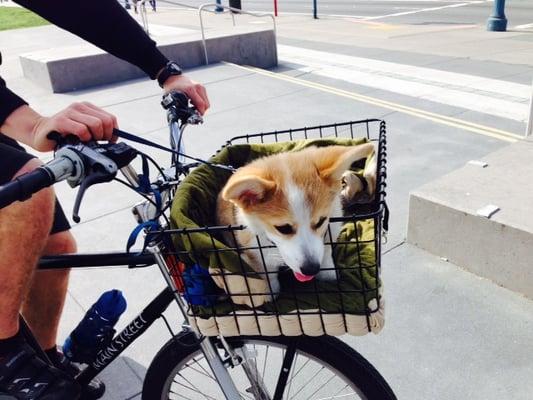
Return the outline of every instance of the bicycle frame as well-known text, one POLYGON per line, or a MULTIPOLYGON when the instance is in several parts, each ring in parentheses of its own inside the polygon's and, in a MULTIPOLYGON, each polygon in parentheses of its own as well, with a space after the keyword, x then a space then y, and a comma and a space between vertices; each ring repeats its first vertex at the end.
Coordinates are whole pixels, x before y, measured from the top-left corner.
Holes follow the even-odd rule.
MULTIPOLYGON (((177 340, 177 336, 172 331, 163 314, 172 301, 177 300, 171 288, 167 286, 119 333, 114 338, 111 343, 102 350, 91 364, 86 367, 75 380, 82 385, 87 384, 119 356, 159 318, 163 319, 172 336, 177 340)), ((39 269, 86 268, 108 266, 127 266, 131 268, 141 268, 157 264, 165 272, 166 265, 160 251, 155 247, 150 249, 151 254, 135 254, 120 252, 93 254, 82 254, 51 256, 43 257, 39 263, 39 269)), ((239 398, 228 396, 233 395, 239 396, 233 382, 210 340, 204 337, 196 335, 205 356, 215 375, 228 399, 239 398), (235 389, 235 393, 230 392, 235 389)), ((259 390, 255 394, 258 399, 269 400, 262 381, 255 373, 253 356, 251 356, 244 351, 239 357, 248 360, 243 364, 245 371, 251 382, 255 382, 254 389, 259 390)), ((275 394, 274 399, 281 399, 286 385, 288 376, 294 357, 296 342, 287 349, 275 394)), ((187 332, 192 330, 184 324, 181 332, 187 332)), ((167 276, 173 286, 170 276, 166 273, 167 276)))
MULTIPOLYGON (((134 255, 127 253, 86 254, 74 255, 67 255, 43 258, 38 267, 42 269, 92 267, 118 265, 127 265, 131 267, 147 266, 156 263, 160 270, 168 286, 155 298, 118 334, 113 339, 110 344, 100 351, 93 362, 86 367, 76 379, 81 385, 87 384, 116 358, 152 325, 155 320, 160 318, 172 301, 176 301, 185 319, 187 320, 186 306, 179 294, 170 275, 168 266, 162 254, 164 247, 163 243, 153 242, 148 246, 149 254, 134 255)), ((210 340, 195 333, 205 357, 226 398, 231 399, 241 398, 233 382, 216 349, 210 340)), ((183 130, 186 124, 181 124, 178 117, 170 108, 167 113, 171 145, 174 150, 183 153, 183 130)), ((126 179, 133 185, 138 184, 138 176, 133 167, 127 166, 121 170, 126 179)), ((173 154, 171 164, 176 166, 176 178, 178 178, 179 170, 184 158, 173 154)), ((136 212, 138 222, 145 222, 153 217, 148 209, 146 212, 136 212)), ((138 210, 148 201, 134 206, 133 211, 138 210)), ((166 325, 172 334, 170 327, 164 318, 166 325)), ((183 326, 185 330, 191 330, 187 326, 183 326)), ((231 355, 231 348, 226 351, 231 355)), ((263 382, 258 382, 261 387, 263 382)))
MULTIPOLYGON (((43 258, 39 263, 40 269, 94 267, 126 265, 131 268, 145 267, 150 265, 157 264, 167 284, 166 288, 157 295, 121 332, 117 334, 105 348, 100 349, 94 360, 75 378, 82 386, 88 383, 114 360, 140 336, 159 318, 163 319, 175 343, 188 344, 180 341, 184 333, 190 340, 193 336, 198 341, 193 344, 199 346, 216 380, 226 399, 237 399, 241 397, 229 372, 230 367, 241 366, 251 386, 245 390, 259 400, 279 400, 283 398, 291 369, 295 361, 298 337, 291 338, 286 346, 273 397, 270 396, 262 378, 258 373, 255 353, 239 341, 226 340, 220 335, 216 339, 205 337, 192 330, 188 323, 189 319, 188 304, 178 290, 179 283, 171 276, 175 263, 168 257, 169 250, 173 248, 172 243, 148 228, 146 253, 134 254, 122 252, 95 254, 61 255, 43 258), (175 334, 163 314, 172 301, 176 302, 187 322, 183 325, 181 333, 175 334)), ((179 116, 166 107, 168 111, 167 115, 170 135, 170 142, 174 151, 172 158, 171 168, 163 170, 156 166, 161 173, 160 179, 146 189, 139 188, 139 176, 133 167, 129 165, 120 170, 134 189, 139 189, 146 200, 133 207, 132 211, 140 223, 158 221, 172 200, 176 185, 179 185, 181 175, 186 174, 190 168, 206 162, 198 159, 196 164, 183 164, 184 158, 182 141, 184 124, 183 113, 179 116)), ((39 347, 24 321, 21 328, 43 359, 48 359, 39 347)), ((159 223, 155 230, 165 231, 167 227, 165 223, 159 223)), ((143 174, 146 169, 148 155, 143 155, 143 174)), ((290 130, 290 140, 296 130, 290 130)), ((307 128, 302 128, 307 139, 307 128)), ((380 220, 377 225, 381 233, 380 220)), ((213 163, 212 167, 222 167, 213 163)), ((334 125, 336 134, 338 125, 334 125)), ((384 122, 380 126, 384 130, 384 122)), ((263 133, 259 135, 261 142, 263 133)))

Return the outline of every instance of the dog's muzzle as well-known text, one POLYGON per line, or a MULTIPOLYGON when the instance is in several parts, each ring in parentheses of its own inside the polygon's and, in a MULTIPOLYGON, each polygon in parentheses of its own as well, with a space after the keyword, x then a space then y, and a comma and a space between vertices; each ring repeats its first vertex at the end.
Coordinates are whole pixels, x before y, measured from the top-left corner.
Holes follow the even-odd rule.
POLYGON ((300 268, 301 272, 302 273, 294 272, 294 274, 296 279, 301 282, 306 282, 312 280, 319 271, 320 269, 320 264, 316 263, 306 263, 300 268))

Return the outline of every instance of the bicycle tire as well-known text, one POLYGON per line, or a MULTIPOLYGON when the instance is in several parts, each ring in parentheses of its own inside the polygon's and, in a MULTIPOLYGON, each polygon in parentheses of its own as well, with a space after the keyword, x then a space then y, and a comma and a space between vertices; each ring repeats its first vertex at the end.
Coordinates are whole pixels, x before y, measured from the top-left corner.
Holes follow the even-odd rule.
MULTIPOLYGON (((351 383, 353 388, 363 400, 395 400, 396 396, 386 381, 380 374, 363 356, 343 342, 336 338, 328 336, 314 337, 301 336, 297 343, 297 352, 314 360, 337 373, 351 383)), ((157 354, 148 368, 143 385, 142 400, 169 399, 167 389, 177 367, 185 360, 190 359, 201 350, 193 332, 184 332, 167 342, 157 354)), ((255 336, 225 337, 228 344, 237 346, 243 342, 271 344, 279 346, 287 346, 291 338, 281 336, 275 337, 255 336)), ((205 398, 223 398, 206 396, 205 398)), ((344 399, 354 398, 340 396, 344 399)))

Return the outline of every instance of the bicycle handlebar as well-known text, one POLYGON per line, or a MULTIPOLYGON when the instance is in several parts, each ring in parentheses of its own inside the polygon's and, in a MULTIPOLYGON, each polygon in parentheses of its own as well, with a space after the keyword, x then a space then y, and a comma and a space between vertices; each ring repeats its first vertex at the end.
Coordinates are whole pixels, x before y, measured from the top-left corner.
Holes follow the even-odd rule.
POLYGON ((12 181, 4 185, 0 186, 0 209, 7 206, 16 201, 24 201, 31 197, 31 195, 55 183, 55 181, 45 167, 40 167, 29 173, 19 176, 12 181))
MULTIPOLYGON (((48 139, 57 141, 58 147, 53 160, 31 172, 22 175, 8 183, 0 186, 0 209, 18 201, 23 201, 29 199, 36 192, 63 180, 67 180, 71 187, 80 186, 75 202, 73 212, 74 221, 79 222, 78 212, 85 190, 93 184, 111 181, 115 177, 118 170, 128 165, 138 154, 134 148, 124 143, 109 143, 103 144, 92 141, 82 143, 77 137, 70 135, 64 137, 55 131, 48 135, 48 139)), ((183 93, 172 92, 163 96, 161 105, 171 114, 172 118, 185 124, 194 124, 201 123, 202 119, 194 107, 189 106, 189 100, 183 93)))
POLYGON ((79 220, 78 213, 81 200, 86 189, 96 183, 108 182, 113 179, 119 169, 129 164, 137 155, 136 150, 124 143, 100 144, 94 141, 85 143, 65 144, 55 153, 54 159, 33 171, 22 175, 7 184, 0 186, 0 208, 5 207, 16 201, 24 201, 40 190, 66 179, 72 188, 81 185, 74 206, 73 218, 79 220))

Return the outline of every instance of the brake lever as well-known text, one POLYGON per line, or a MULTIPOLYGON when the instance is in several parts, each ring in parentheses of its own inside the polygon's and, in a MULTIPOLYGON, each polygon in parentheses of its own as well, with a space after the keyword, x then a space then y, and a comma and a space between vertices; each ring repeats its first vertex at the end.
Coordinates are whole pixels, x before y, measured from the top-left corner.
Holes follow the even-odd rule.
POLYGON ((73 135, 69 135, 63 136, 56 132, 52 132, 47 135, 48 139, 56 141, 57 147, 56 155, 78 160, 79 164, 76 169, 77 173, 66 180, 72 188, 80 185, 74 204, 72 218, 76 223, 80 222, 79 212, 80 206, 86 190, 94 184, 108 182, 114 179, 119 169, 124 167, 130 163, 138 154, 136 150, 125 143, 119 143, 99 144, 95 141, 91 141, 86 143, 81 142, 77 136, 73 135))
POLYGON ((111 143, 113 144, 101 145, 98 147, 85 146, 81 147, 81 153, 88 162, 89 165, 87 167, 90 172, 87 175, 81 182, 76 198, 73 210, 73 220, 77 223, 80 221, 79 210, 81 202, 86 190, 91 186, 95 184, 108 182, 114 179, 119 169, 124 167, 130 163, 138 154, 136 150, 125 143, 111 143))
POLYGON ((111 181, 114 177, 114 175, 110 177, 111 176, 106 173, 98 171, 93 173, 82 180, 78 191, 76 197, 73 209, 72 217, 75 222, 78 223, 80 222, 79 211, 81 204, 83 198, 86 190, 91 186, 98 183, 102 183, 111 181))

